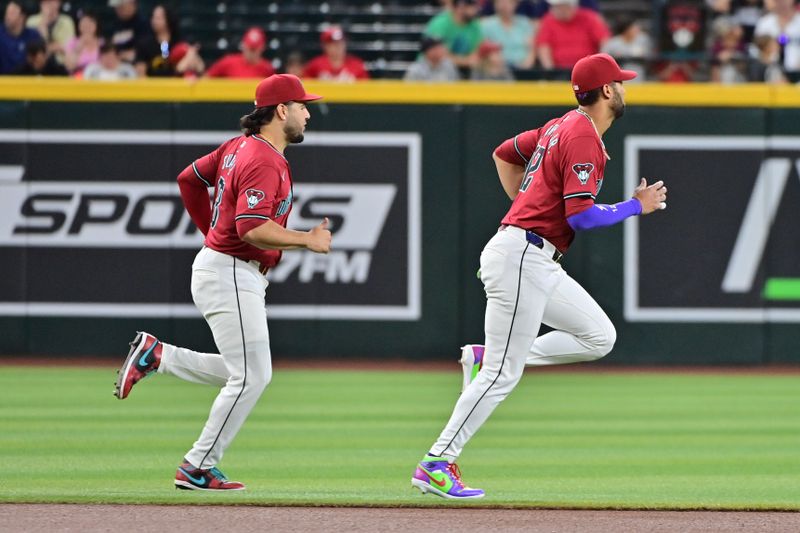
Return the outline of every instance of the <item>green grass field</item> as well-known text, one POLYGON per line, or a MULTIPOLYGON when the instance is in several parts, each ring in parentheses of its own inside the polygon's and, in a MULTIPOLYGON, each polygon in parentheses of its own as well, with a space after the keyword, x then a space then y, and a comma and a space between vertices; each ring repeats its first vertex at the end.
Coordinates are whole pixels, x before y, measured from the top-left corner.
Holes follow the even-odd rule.
MULTIPOLYGON (((137 386, 127 401, 112 397, 114 369, 0 367, 0 502, 62 502, 287 504, 393 506, 456 505, 410 488, 412 470, 446 422, 460 387, 460 370, 455 364, 452 372, 430 373, 276 369, 274 380, 220 465, 226 474, 249 485, 244 493, 216 494, 176 491, 171 484, 176 466, 199 433, 216 391, 158 375, 137 386)), ((708 509, 800 509, 800 375, 682 374, 632 373, 530 373, 466 448, 459 462, 468 484, 486 489, 487 498, 471 505, 530 507, 708 509)))

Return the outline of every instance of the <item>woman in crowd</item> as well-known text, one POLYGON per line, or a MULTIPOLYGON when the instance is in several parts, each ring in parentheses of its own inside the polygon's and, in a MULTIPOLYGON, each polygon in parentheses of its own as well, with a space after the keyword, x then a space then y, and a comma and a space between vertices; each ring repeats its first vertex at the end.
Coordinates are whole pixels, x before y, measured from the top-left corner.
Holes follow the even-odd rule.
POLYGON ((78 36, 71 39, 65 46, 65 66, 71 74, 80 74, 86 66, 98 60, 99 56, 99 51, 102 44, 97 15, 89 11, 85 11, 80 14, 78 21, 78 36))

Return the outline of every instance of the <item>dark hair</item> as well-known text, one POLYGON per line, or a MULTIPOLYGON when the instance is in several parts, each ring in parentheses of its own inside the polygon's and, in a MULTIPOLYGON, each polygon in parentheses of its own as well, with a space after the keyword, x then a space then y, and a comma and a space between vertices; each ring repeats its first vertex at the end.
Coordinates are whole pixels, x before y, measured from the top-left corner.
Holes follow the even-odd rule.
POLYGON ((94 11, 90 9, 80 9, 77 15, 78 22, 85 17, 92 19, 94 21, 96 28, 95 33, 95 37, 102 37, 102 28, 100 22, 99 15, 94 11))
POLYGON ((110 52, 115 52, 115 54, 118 50, 116 45, 111 42, 105 42, 100 46, 99 50, 99 54, 104 54, 110 52))
POLYGON ((631 27, 637 23, 636 19, 628 15, 622 15, 616 22, 615 29, 615 33, 619 35, 624 33, 631 27))
POLYGON ((18 6, 22 15, 27 18, 31 15, 31 11, 28 5, 22 0, 9 0, 6 5, 10 4, 14 4, 18 6))
POLYGON ((47 49, 45 42, 39 39, 34 40, 30 41, 25 45, 25 52, 26 56, 31 56, 35 55, 39 53, 46 53, 47 49))
POLYGON ((240 120, 240 128, 246 136, 250 136, 259 133, 262 126, 270 123, 274 117, 277 105, 273 106, 267 106, 255 108, 250 114, 242 116, 240 120))
POLYGON ((160 2, 153 7, 153 11, 159 7, 161 7, 164 11, 167 27, 170 34, 171 43, 176 43, 181 40, 180 37, 179 21, 178 16, 174 8, 169 5, 160 2))
POLYGON ((599 99, 602 93, 602 87, 600 87, 589 91, 578 93, 575 95, 579 105, 584 106, 589 106, 595 104, 599 99))

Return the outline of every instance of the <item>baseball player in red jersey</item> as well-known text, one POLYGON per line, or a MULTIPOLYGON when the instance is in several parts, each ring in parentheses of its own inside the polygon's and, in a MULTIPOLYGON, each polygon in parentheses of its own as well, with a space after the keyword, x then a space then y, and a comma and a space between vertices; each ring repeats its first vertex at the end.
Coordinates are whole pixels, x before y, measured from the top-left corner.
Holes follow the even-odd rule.
POLYGON ((148 333, 139 332, 131 344, 131 349, 118 377, 115 394, 120 399, 126 398, 134 384, 151 373, 169 374, 191 382, 221 387, 203 431, 176 471, 176 488, 202 490, 243 490, 244 484, 228 480, 216 467, 271 378, 271 358, 265 306, 266 272, 280 261, 282 250, 304 248, 321 254, 330 251, 331 239, 327 218, 309 232, 289 230, 286 226, 293 200, 292 175, 283 151, 289 144, 300 143, 310 115, 305 103, 322 97, 306 93, 298 77, 283 74, 266 78, 256 87, 255 111, 241 118, 242 136, 231 139, 209 154, 193 162, 177 176, 182 198, 193 221, 205 236, 205 241, 192 266, 191 290, 194 302, 210 326, 219 354, 201 353, 163 343, 148 333), (209 201, 208 190, 212 186, 215 191, 213 202, 209 201))
POLYGON ((617 334, 610 320, 590 295, 562 269, 559 263, 577 232, 616 224, 628 217, 647 214, 666 207, 666 188, 660 180, 649 187, 643 178, 630 200, 612 205, 594 203, 601 188, 608 156, 601 138, 615 120, 622 116, 625 108, 623 81, 635 78, 635 72, 622 70, 610 55, 598 54, 580 59, 572 71, 572 84, 579 107, 535 130, 526 131, 502 143, 493 154, 501 184, 513 202, 498 231, 487 244, 480 257, 480 275, 486 291, 485 346, 468 346, 470 357, 464 357, 466 385, 445 428, 416 470, 411 483, 421 490, 447 498, 483 498, 484 490, 465 487, 455 462, 466 444, 522 377, 525 365, 544 365, 596 360, 612 349, 617 334), (553 332, 537 337, 541 323, 553 327, 553 332))

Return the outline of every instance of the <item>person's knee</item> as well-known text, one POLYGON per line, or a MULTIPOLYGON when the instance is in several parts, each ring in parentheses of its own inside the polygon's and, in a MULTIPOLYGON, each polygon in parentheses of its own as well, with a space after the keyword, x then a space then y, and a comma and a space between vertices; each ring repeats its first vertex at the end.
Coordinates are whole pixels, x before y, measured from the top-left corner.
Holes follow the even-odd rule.
POLYGON ((593 334, 591 338, 591 342, 593 346, 592 354, 595 360, 603 357, 611 352, 615 344, 617 337, 616 329, 609 319, 606 319, 593 334))

